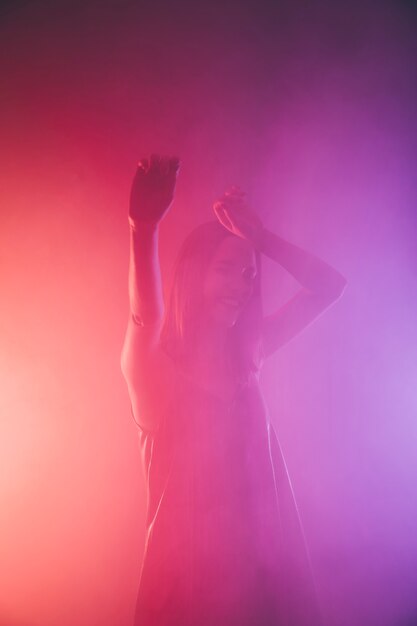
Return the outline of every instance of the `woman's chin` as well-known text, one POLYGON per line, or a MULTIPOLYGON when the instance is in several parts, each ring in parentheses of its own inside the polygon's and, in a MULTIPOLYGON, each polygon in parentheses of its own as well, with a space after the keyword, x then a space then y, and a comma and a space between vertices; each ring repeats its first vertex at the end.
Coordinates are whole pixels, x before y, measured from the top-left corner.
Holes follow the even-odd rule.
POLYGON ((216 325, 223 328, 230 328, 234 327, 238 318, 239 314, 239 310, 234 309, 222 305, 218 305, 211 313, 211 321, 216 325))

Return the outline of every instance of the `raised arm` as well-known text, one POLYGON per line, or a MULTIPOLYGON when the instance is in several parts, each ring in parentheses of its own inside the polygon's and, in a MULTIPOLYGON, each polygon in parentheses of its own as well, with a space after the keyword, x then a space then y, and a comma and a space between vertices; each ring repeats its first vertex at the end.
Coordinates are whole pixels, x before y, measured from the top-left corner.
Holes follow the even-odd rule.
POLYGON ((261 233, 258 245, 261 252, 284 267, 303 287, 287 302, 275 312, 264 318, 262 331, 265 356, 269 355, 288 342, 310 324, 341 296, 347 283, 346 279, 339 272, 319 258, 273 233, 265 229, 261 233))
POLYGON ((159 340, 164 310, 158 248, 159 224, 169 209, 173 199, 179 162, 177 158, 169 158, 153 155, 148 159, 143 159, 139 162, 132 186, 129 210, 130 255, 129 264, 129 296, 130 312, 126 334, 121 357, 121 366, 128 388, 133 414, 138 425, 147 430, 157 429, 159 417, 169 399, 169 382, 172 377, 172 365, 169 359, 160 349, 159 340))
POLYGON ((262 333, 265 356, 269 355, 288 342, 306 327, 341 296, 347 283, 345 277, 328 264, 314 255, 293 244, 264 228, 258 216, 247 207, 243 193, 234 188, 214 204, 214 210, 220 222, 235 235, 249 239, 259 251, 286 269, 302 286, 295 296, 276 311, 263 319, 262 333))

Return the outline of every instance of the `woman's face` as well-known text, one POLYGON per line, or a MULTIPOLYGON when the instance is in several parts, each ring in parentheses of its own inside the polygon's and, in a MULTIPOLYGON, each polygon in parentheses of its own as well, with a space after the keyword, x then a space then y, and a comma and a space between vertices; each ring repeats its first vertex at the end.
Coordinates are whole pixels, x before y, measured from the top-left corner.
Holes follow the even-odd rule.
POLYGON ((211 321, 224 327, 232 327, 250 299, 253 293, 254 283, 257 271, 255 251, 250 242, 234 235, 230 235, 224 238, 217 249, 208 267, 203 285, 204 313, 211 321))

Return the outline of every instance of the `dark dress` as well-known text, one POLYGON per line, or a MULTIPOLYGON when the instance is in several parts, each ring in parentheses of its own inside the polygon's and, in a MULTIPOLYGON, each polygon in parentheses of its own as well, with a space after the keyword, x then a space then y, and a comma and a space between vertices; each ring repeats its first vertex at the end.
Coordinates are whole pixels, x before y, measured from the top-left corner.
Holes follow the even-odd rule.
POLYGON ((251 376, 247 384, 239 386, 232 402, 225 402, 178 372, 175 402, 154 434, 139 428, 140 444, 147 482, 148 502, 145 551, 136 606, 135 626, 314 626, 319 623, 309 564, 298 516, 283 458, 255 376, 251 376))

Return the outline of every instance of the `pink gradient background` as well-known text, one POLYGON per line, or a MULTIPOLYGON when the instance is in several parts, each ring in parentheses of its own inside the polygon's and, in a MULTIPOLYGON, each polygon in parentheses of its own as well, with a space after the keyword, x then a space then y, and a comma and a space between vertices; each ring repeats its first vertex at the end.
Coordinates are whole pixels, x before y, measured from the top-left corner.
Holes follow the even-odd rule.
MULTIPOLYGON (((310 547, 327 626, 414 626, 417 622, 417 431, 416 216, 416 12, 411 2, 320 3, 283 2, 275 10, 252 2, 201 3, 63 2, 9 2, 1 12, 0 223, 1 344, 0 363, 0 626, 128 625, 132 619, 143 542, 144 492, 137 438, 118 361, 127 319, 127 197, 137 158, 153 150, 181 155, 183 163, 174 207, 161 228, 162 265, 168 281, 175 250, 190 228, 211 216, 211 202, 231 183, 245 188, 268 228, 326 259, 347 277, 349 284, 342 299, 266 364, 262 384, 290 471, 310 547)), ((265 261, 265 309, 280 305, 295 292, 298 284, 280 268, 265 261)))

